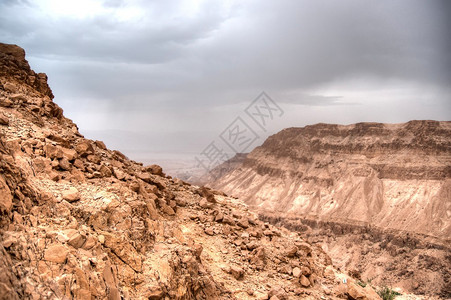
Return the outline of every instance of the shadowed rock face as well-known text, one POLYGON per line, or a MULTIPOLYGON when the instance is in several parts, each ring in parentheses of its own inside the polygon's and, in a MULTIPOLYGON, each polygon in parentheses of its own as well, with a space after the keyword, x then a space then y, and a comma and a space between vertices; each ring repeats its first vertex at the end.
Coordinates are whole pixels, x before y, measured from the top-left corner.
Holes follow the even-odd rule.
POLYGON ((222 173, 210 185, 232 195, 261 210, 275 211, 302 216, 316 217, 320 220, 329 220, 367 224, 431 235, 442 238, 450 238, 451 231, 451 122, 425 121, 412 121, 402 124, 360 123, 346 126, 327 124, 320 124, 298 128, 288 128, 268 138, 263 145, 253 150, 241 164, 226 171, 224 166, 219 167, 222 173))

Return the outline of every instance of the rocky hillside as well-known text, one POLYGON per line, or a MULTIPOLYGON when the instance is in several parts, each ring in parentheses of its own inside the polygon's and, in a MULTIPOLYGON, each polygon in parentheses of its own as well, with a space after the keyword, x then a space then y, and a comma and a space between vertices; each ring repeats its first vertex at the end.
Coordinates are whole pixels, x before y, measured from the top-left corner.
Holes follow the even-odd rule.
POLYGON ((248 204, 261 210, 275 211, 311 217, 321 220, 350 222, 363 225, 372 225, 430 235, 445 239, 451 238, 451 122, 423 121, 411 121, 403 124, 360 123, 348 126, 320 124, 298 128, 286 129, 268 138, 263 145, 251 152, 238 166, 234 163, 232 168, 226 163, 215 170, 211 175, 211 186, 221 189, 243 200, 248 204))
POLYGON ((364 296, 370 299, 379 299, 371 287, 362 288, 351 278, 337 272, 331 265, 330 257, 319 247, 310 245, 298 235, 263 222, 247 209, 246 205, 222 193, 191 185, 165 174, 157 165, 146 166, 130 160, 122 153, 110 150, 100 141, 85 139, 79 132, 76 125, 64 116, 61 108, 52 101, 53 95, 46 81, 46 75, 33 72, 25 59, 25 52, 19 46, 0 44, 0 299, 296 299, 334 299, 338 297, 353 299, 364 296))

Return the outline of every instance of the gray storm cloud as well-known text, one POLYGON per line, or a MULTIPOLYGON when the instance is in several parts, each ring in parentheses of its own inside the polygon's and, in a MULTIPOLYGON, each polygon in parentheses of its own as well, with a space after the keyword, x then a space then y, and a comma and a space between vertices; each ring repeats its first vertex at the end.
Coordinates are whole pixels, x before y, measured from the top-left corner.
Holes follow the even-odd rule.
POLYGON ((263 90, 286 107, 286 115, 269 129, 270 134, 283 128, 319 122, 348 123, 362 121, 403 122, 412 119, 448 119, 451 115, 451 74, 450 5, 448 1, 256 1, 102 1, 98 2, 80 1, 73 5, 73 12, 57 5, 58 1, 9 1, 0 3, 0 34, 2 42, 18 44, 26 49, 28 59, 35 70, 48 73, 57 101, 88 136, 107 140, 110 145, 119 149, 181 152, 202 150, 203 146, 226 126, 263 90))

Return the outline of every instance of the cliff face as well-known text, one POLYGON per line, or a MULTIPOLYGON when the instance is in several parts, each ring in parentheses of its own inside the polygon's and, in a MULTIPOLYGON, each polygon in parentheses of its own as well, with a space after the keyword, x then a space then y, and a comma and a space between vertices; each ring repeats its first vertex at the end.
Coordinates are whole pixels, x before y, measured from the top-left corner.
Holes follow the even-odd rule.
POLYGON ((76 125, 64 116, 62 110, 52 101, 53 95, 47 84, 45 74, 37 74, 29 68, 23 49, 13 45, 0 44, 0 299, 268 299, 276 295, 278 299, 296 299, 300 297, 318 299, 326 295, 333 299, 341 295, 369 295, 370 299, 379 299, 372 289, 364 289, 355 284, 339 285, 342 276, 331 265, 330 259, 320 247, 311 245, 297 235, 258 220, 244 204, 219 192, 197 187, 165 175, 158 165, 145 166, 129 159, 118 151, 109 150, 102 142, 86 139, 79 133, 76 125))
POLYGON ((411 121, 403 124, 360 123, 346 126, 325 124, 286 129, 268 138, 263 145, 252 151, 242 163, 230 170, 224 165, 213 171, 210 185, 239 198, 262 211, 278 212, 346 223, 366 224, 424 234, 446 239, 451 236, 451 122, 423 121, 411 121))

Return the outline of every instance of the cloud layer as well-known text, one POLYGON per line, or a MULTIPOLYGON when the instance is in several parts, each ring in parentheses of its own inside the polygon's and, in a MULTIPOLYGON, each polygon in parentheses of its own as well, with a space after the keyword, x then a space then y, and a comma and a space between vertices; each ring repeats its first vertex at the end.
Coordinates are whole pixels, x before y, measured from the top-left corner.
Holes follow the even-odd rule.
POLYGON ((300 126, 317 122, 333 122, 346 123, 362 121, 401 122, 411 119, 448 119, 451 114, 451 72, 450 1, 360 1, 356 0, 334 1, 134 1, 112 0, 108 1, 8 0, 0 3, 0 34, 3 42, 18 44, 26 49, 28 59, 35 70, 48 73, 57 101, 88 136, 106 139, 112 146, 130 151, 137 149, 153 151, 199 151, 237 116, 263 90, 287 108, 285 117, 272 125, 269 132, 292 126, 300 126), (106 133, 119 129, 122 134, 112 135, 106 133), (124 143, 124 137, 138 136, 124 143))

